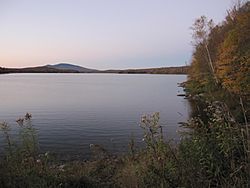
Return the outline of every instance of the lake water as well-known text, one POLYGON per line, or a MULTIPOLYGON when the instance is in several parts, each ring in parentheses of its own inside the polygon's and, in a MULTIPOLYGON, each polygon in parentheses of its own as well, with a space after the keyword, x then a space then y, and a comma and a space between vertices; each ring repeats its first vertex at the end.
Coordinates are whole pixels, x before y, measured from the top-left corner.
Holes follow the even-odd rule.
MULTIPOLYGON (((190 112, 190 108, 187 100, 176 95, 184 91, 176 84, 186 80, 186 75, 145 75, 93 74, 7 74, 5 75, 0 75, 0 121, 6 121, 11 125, 12 131, 11 133, 14 137, 18 135, 18 126, 15 119, 24 116, 27 111, 32 114, 32 122, 34 126, 38 131, 39 143, 42 152, 53 151, 58 155, 76 157, 82 156, 87 157, 90 153, 89 144, 97 144, 101 145, 109 151, 115 153, 121 153, 127 151, 132 134, 138 147, 142 145, 143 130, 139 126, 142 114, 150 114, 154 112, 160 112, 160 122, 163 127, 164 135, 166 139, 172 139, 177 142, 180 138, 178 133, 179 127, 178 122, 182 122, 187 120, 190 112)), ((2 152, 4 142, 2 133, 0 133, 0 152, 2 152)))

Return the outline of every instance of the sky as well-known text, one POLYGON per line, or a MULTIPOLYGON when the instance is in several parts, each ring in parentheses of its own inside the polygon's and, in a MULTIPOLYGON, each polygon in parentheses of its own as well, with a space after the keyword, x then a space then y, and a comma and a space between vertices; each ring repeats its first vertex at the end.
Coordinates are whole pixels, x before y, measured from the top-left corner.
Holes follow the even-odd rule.
POLYGON ((139 0, 0 0, 0 67, 20 67, 37 66, 65 62, 79 65, 90 68, 103 69, 141 68, 150 67, 180 66, 190 62, 192 50, 191 40, 192 40, 190 28, 194 22, 195 19, 203 15, 213 19, 216 24, 220 22, 226 17, 226 10, 230 9, 233 4, 233 0, 139 0))

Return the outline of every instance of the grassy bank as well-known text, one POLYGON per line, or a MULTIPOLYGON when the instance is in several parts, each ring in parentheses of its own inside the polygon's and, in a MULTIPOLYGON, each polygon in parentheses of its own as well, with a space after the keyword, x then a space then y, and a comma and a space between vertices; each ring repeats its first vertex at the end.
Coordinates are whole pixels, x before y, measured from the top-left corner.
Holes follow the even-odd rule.
POLYGON ((20 127, 19 140, 13 140, 9 133, 9 126, 5 123, 1 124, 1 128, 6 141, 5 157, 0 161, 0 187, 216 187, 249 187, 249 157, 246 149, 247 139, 244 129, 234 121, 232 121, 231 116, 225 112, 225 106, 221 103, 217 102, 207 106, 206 111, 210 118, 205 122, 196 116, 185 125, 194 131, 188 133, 188 138, 183 137, 183 139, 178 147, 173 147, 170 142, 166 142, 163 136, 161 127, 159 124, 159 113, 142 117, 141 126, 144 133, 143 139, 147 147, 141 150, 137 150, 133 139, 128 145, 130 152, 123 156, 117 157, 105 152, 100 146, 91 145, 92 157, 89 161, 77 161, 61 162, 48 152, 44 153, 39 153, 39 140, 37 140, 37 133, 31 122, 31 115, 27 114, 24 118, 17 121, 20 127))

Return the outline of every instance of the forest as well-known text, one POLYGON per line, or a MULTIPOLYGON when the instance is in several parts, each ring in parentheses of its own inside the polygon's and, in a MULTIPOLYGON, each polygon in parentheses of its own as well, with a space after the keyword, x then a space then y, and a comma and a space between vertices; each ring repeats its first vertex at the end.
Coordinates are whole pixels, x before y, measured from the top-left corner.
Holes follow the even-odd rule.
POLYGON ((233 97, 238 98, 237 101, 242 100, 247 107, 249 107, 250 82, 250 13, 250 6, 249 2, 243 5, 236 5, 232 10, 228 11, 228 14, 225 20, 221 24, 214 26, 213 20, 209 20, 204 16, 197 19, 191 28, 193 31, 193 44, 195 49, 192 58, 188 84, 192 92, 197 94, 201 93, 209 95, 209 93, 219 91, 223 93, 227 92, 233 97))

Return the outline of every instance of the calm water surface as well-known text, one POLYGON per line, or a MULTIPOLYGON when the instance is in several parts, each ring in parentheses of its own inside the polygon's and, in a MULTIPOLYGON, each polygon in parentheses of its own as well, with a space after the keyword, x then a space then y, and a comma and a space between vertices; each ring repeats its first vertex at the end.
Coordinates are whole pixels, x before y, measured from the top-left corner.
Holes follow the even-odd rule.
MULTIPOLYGON (((27 112, 32 113, 33 117, 32 121, 35 128, 38 130, 39 142, 42 152, 49 151, 53 151, 59 155, 75 157, 82 156, 90 156, 89 144, 100 144, 113 153, 121 153, 127 150, 127 147, 132 134, 138 146, 142 145, 143 130, 139 127, 140 117, 144 114, 149 114, 155 112, 160 112, 160 121, 164 128, 165 139, 179 140, 178 130, 180 130, 177 122, 182 122, 188 119, 190 111, 188 101, 181 97, 176 96, 179 93, 183 93, 182 88, 177 87, 177 83, 185 81, 186 75, 129 75, 107 74, 10 74, 8 75, 0 75, 0 121, 6 121, 11 125, 13 137, 18 135, 18 126, 15 120, 22 116, 27 112)), ((3 137, 1 132, 0 139, 0 152, 3 152, 3 137)))

